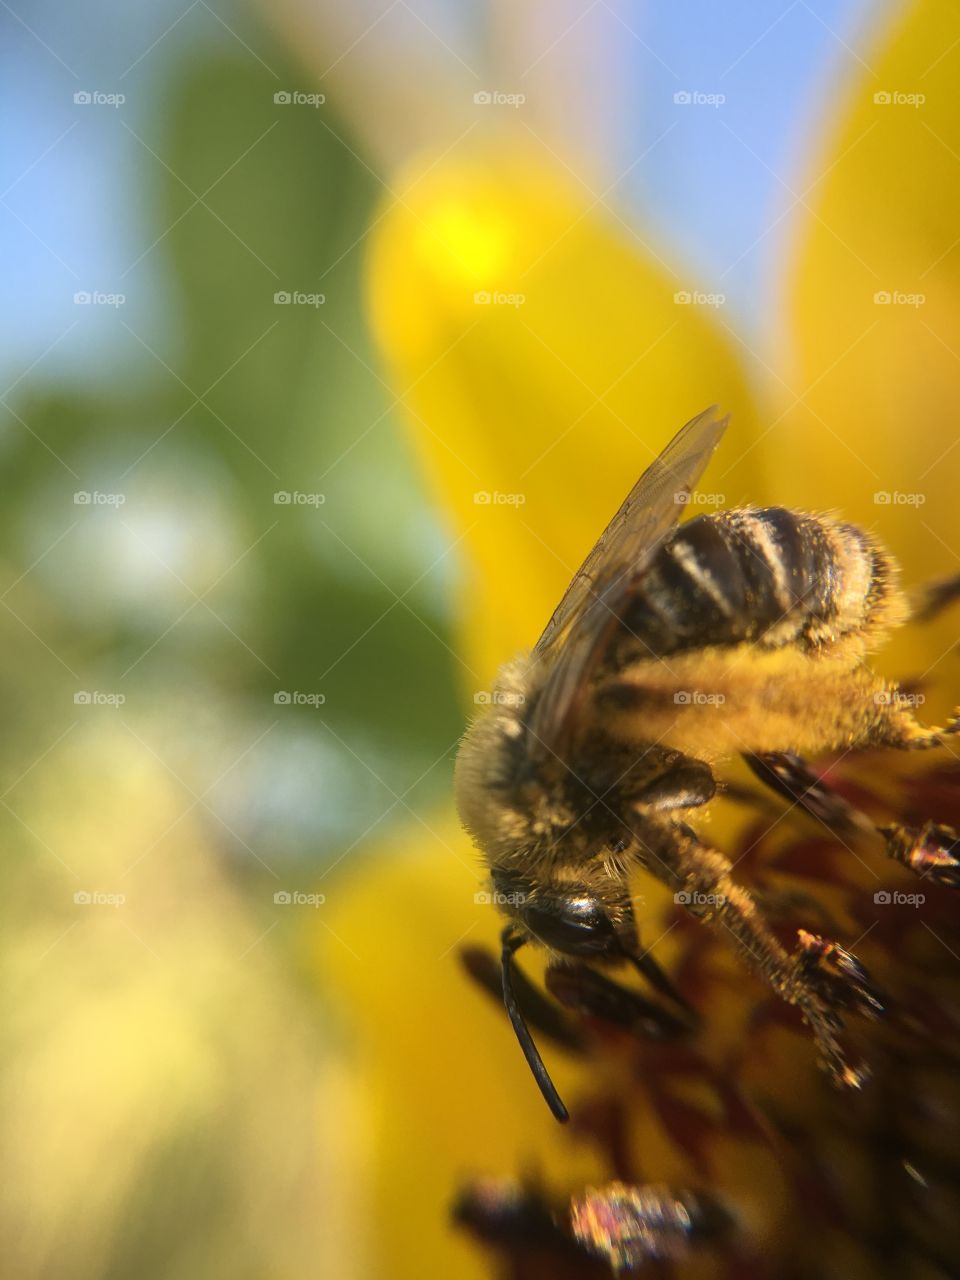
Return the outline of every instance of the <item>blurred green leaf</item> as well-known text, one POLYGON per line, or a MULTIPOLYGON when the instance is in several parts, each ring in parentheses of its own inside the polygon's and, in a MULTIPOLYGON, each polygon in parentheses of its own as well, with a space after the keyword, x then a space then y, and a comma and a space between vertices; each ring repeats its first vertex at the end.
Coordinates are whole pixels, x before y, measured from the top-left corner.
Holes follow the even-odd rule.
POLYGON ((451 748, 462 724, 445 615, 445 588, 454 566, 403 441, 368 338, 362 295, 363 242, 381 190, 333 107, 275 103, 278 86, 301 84, 304 76, 271 46, 267 57, 280 79, 242 49, 195 52, 172 75, 149 119, 135 119, 137 171, 149 180, 143 257, 127 278, 129 294, 141 300, 161 260, 166 297, 116 316, 116 362, 83 389, 26 383, 5 439, 4 464, 12 497, 0 515, 0 536, 11 560, 10 581, 40 559, 8 597, 14 610, 38 610, 36 672, 64 686, 36 703, 38 718, 58 721, 77 683, 125 690, 128 712, 174 716, 185 744, 200 721, 199 696, 248 729, 241 742, 276 720, 281 734, 307 734, 341 757, 357 783, 346 828, 359 834, 424 773, 428 776, 404 803, 426 802, 448 784, 448 765, 427 770, 451 748), (124 505, 102 510, 75 504, 75 491, 121 492, 124 505), (323 709, 273 705, 277 690, 324 694, 323 709), (315 304, 275 302, 278 293, 316 295, 315 304), (278 492, 323 496, 277 503, 278 492))

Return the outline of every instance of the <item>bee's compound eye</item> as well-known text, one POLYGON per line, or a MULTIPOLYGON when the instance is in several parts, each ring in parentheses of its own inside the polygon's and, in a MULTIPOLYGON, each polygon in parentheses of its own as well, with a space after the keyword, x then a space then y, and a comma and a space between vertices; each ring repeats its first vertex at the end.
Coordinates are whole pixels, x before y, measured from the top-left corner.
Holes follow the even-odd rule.
POLYGON ((563 897, 541 895, 524 906, 522 913, 523 921, 537 941, 562 952, 575 955, 601 954, 609 951, 616 937, 612 923, 599 900, 591 895, 580 894, 563 897))

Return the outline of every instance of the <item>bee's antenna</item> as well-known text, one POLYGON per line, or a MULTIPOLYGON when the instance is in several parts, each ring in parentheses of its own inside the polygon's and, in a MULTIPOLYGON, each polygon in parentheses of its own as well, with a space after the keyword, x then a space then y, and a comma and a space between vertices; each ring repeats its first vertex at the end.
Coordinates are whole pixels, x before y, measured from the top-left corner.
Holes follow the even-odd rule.
POLYGON ((554 1117, 561 1122, 569 1120, 569 1113, 560 1098, 533 1040, 517 1001, 513 986, 512 975, 513 956, 526 940, 514 932, 511 926, 507 926, 502 933, 501 965, 504 1003, 512 1025, 522 1050, 536 1082, 554 1117))

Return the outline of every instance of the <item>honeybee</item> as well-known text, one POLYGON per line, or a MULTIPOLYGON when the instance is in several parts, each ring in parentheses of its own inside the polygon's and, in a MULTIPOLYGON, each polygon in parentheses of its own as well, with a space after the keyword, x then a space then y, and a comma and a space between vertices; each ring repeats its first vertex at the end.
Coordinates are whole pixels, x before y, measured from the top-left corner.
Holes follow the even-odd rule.
MULTIPOLYGON (((514 955, 526 943, 539 943, 557 964, 566 957, 611 964, 630 962, 663 992, 682 1000, 639 940, 629 880, 638 866, 663 881, 691 913, 716 927, 781 997, 798 1007, 818 1046, 820 1061, 837 1085, 857 1088, 867 1073, 847 1063, 840 1041, 843 1010, 878 1017, 883 1005, 860 963, 839 945, 800 929, 793 954, 781 947, 748 891, 734 880, 730 860, 699 837, 687 819, 718 790, 713 767, 738 752, 815 814, 831 812, 826 788, 803 765, 804 754, 872 746, 912 749, 938 746, 959 728, 956 715, 944 728, 923 728, 909 701, 867 665, 867 654, 910 614, 893 557, 868 533, 835 517, 778 508, 721 510, 677 524, 728 423, 713 407, 689 421, 637 482, 569 585, 536 645, 501 668, 491 702, 470 726, 457 753, 455 784, 460 819, 488 862, 495 901, 508 919, 502 934, 501 971, 505 1007, 540 1090, 559 1121, 569 1117, 529 1032, 514 990, 514 955)), ((960 870, 956 833, 929 823, 922 830, 883 828, 889 854, 913 869, 956 884, 960 870)))

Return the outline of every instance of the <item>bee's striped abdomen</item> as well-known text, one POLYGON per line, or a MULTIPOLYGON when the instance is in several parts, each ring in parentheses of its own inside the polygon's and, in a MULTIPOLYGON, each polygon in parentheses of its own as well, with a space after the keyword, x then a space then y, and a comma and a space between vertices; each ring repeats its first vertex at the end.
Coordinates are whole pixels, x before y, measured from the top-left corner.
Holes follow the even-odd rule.
POLYGON ((696 518, 676 530, 657 550, 623 616, 622 640, 617 646, 618 662, 625 656, 661 656, 703 646, 754 642, 769 648, 792 643, 813 650, 879 621, 896 595, 890 558, 854 526, 781 508, 726 511, 696 518))

